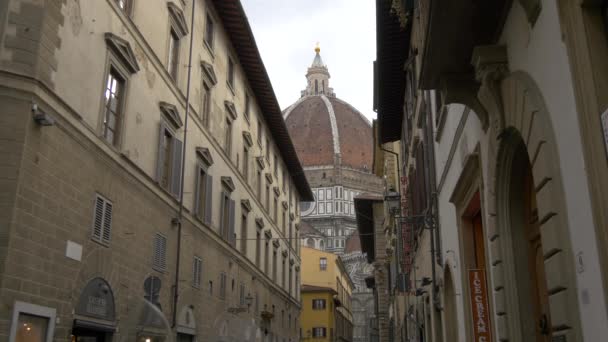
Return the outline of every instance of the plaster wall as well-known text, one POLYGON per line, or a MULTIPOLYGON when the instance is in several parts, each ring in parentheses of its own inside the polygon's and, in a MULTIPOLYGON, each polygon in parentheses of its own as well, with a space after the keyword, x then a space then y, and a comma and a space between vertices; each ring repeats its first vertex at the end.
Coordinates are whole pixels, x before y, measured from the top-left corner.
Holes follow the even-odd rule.
POLYGON ((586 180, 579 125, 568 57, 565 44, 562 40, 557 6, 555 1, 543 1, 541 14, 533 28, 528 23, 523 8, 515 1, 508 17, 500 40, 507 48, 510 71, 524 70, 534 79, 543 94, 548 110, 556 139, 565 197, 570 238, 577 272, 576 276, 583 334, 586 340, 600 340, 608 334, 606 310, 599 265, 595 231, 593 225, 589 191, 586 180))
MULTIPOLYGON (((479 143, 483 133, 479 119, 472 111, 466 114, 464 106, 457 104, 449 106, 442 137, 435 145, 437 168, 437 183, 439 187, 439 203, 442 249, 444 263, 443 267, 452 267, 452 272, 454 288, 454 293, 459 294, 455 299, 458 322, 458 336, 461 341, 466 340, 466 318, 463 290, 463 274, 462 263, 460 234, 458 225, 459 215, 450 199, 461 174, 465 158, 470 154, 474 152, 479 143)), ((438 271, 439 278, 443 273, 438 271)))

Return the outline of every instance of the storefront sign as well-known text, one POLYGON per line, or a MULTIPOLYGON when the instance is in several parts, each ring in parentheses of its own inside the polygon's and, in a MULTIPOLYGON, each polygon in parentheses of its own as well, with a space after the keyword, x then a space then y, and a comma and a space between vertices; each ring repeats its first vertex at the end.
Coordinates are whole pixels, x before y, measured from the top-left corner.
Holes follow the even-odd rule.
POLYGON ((486 283, 485 271, 481 269, 471 269, 469 272, 469 285, 471 302, 473 333, 475 342, 491 342, 491 337, 490 317, 486 283))
POLYGON ((109 284, 103 278, 95 278, 89 282, 83 291, 76 306, 75 313, 82 316, 92 317, 109 321, 114 321, 115 317, 114 308, 114 298, 109 284))

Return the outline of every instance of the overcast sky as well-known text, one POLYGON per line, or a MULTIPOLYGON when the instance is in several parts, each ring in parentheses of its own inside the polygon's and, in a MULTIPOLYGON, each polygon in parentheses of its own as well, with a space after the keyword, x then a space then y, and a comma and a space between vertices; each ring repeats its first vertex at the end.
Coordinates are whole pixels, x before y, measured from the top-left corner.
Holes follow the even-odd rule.
POLYGON ((331 76, 330 83, 338 98, 345 100, 371 119, 376 117, 372 107, 373 89, 373 62, 375 58, 375 1, 371 0, 241 0, 246 12, 268 73, 282 109, 286 108, 298 99, 306 84, 305 74, 315 55, 314 48, 317 41, 320 45, 322 59, 328 67, 331 76))

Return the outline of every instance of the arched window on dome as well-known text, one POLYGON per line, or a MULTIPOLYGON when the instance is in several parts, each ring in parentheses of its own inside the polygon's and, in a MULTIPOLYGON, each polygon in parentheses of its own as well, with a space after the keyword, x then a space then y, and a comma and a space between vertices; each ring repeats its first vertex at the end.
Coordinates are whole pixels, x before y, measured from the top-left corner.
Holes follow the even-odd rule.
POLYGON ((314 240, 312 238, 308 238, 306 241, 307 248, 308 247, 314 248, 314 240))
POLYGON ((318 80, 315 80, 315 95, 318 95, 318 80))
POLYGON ((321 250, 324 250, 324 242, 325 241, 321 240, 319 246, 321 250))
POLYGON ((322 82, 322 88, 321 93, 324 94, 325 92, 325 83, 323 79, 322 82))

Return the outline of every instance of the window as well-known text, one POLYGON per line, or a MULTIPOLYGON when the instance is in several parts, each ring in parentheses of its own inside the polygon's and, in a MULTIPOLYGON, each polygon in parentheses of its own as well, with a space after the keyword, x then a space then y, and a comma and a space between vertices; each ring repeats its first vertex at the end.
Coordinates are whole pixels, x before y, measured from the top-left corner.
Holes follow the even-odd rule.
POLYGON ((257 128, 258 126, 257 139, 258 145, 261 146, 262 144, 262 133, 263 133, 262 129, 262 125, 260 120, 257 120, 257 128))
POLYGON ((269 272, 269 264, 270 262, 269 257, 270 259, 269 252, 269 239, 266 239, 265 246, 265 255, 264 257, 265 259, 264 271, 268 276, 269 272))
POLYGON ((232 59, 230 58, 228 58, 228 67, 227 82, 229 86, 231 89, 232 91, 234 88, 234 72, 235 74, 234 67, 234 63, 232 59))
POLYGON ((274 206, 273 207, 273 217, 275 224, 278 224, 278 198, 276 195, 273 202, 274 206))
POLYGON ((247 214, 242 214, 241 225, 240 243, 241 253, 245 255, 246 255, 247 251, 247 245, 248 229, 248 225, 247 214))
POLYGON ((201 284, 202 272, 202 259, 198 257, 195 256, 193 260, 193 287, 198 288, 200 288, 201 284))
POLYGON ((261 202, 262 198, 262 174, 261 170, 258 170, 257 173, 257 196, 259 201, 261 202))
POLYGON ((229 157, 231 152, 232 138, 232 122, 230 119, 226 119, 224 143, 224 150, 229 157))
POLYGON ((175 137, 175 134, 163 120, 161 120, 160 129, 160 136, 158 149, 157 170, 157 180, 160 186, 176 197, 179 197, 181 182, 181 171, 182 151, 183 145, 181 141, 175 137))
POLYGON ((166 237, 159 233, 157 233, 154 238, 153 245, 153 268, 158 271, 162 272, 166 270, 166 251, 167 241, 166 237))
POLYGON ((250 114, 250 98, 249 94, 245 94, 245 106, 244 115, 247 121, 249 122, 250 114))
POLYGON ((269 164, 270 162, 270 142, 268 138, 266 140, 266 160, 267 160, 269 164))
POLYGON ((176 31, 172 28, 170 32, 169 43, 169 50, 168 54, 169 58, 167 68, 168 66, 168 71, 173 80, 177 80, 178 71, 179 59, 180 39, 176 31))
POLYGON ((225 299, 226 297, 226 274, 224 273, 220 273, 220 286, 219 295, 220 299, 225 299))
POLYGON ((120 126, 123 120, 122 115, 122 105, 124 93, 125 79, 119 74, 117 70, 111 67, 107 79, 106 88, 104 94, 104 109, 102 135, 107 142, 113 145, 118 145, 119 142, 120 126))
POLYGON ((240 283, 239 292, 239 304, 242 308, 243 307, 246 305, 245 296, 245 287, 244 283, 240 283))
POLYGON ((275 283, 277 282, 277 252, 276 247, 273 252, 273 253, 272 278, 275 283))
POLYGON ((282 288, 286 289, 286 258, 284 255, 282 259, 281 278, 281 284, 282 288))
POLYGON ((269 211, 270 213, 270 186, 267 182, 266 187, 266 192, 265 203, 265 207, 268 213, 269 211))
POLYGON ((261 233, 258 231, 256 234, 256 246, 255 263, 258 268, 260 267, 261 249, 261 233))
POLYGON ((106 245, 110 243, 111 233, 112 211, 113 206, 111 202, 97 194, 95 200, 95 207, 93 224, 92 239, 96 241, 106 245))
POLYGON ((225 190, 221 192, 220 207, 220 234, 223 238, 227 242, 234 246, 235 242, 234 226, 235 204, 234 200, 230 199, 229 191, 225 190))
POLYGON ((206 170, 198 164, 197 167, 197 172, 195 194, 195 213, 196 217, 204 221, 205 223, 210 224, 212 214, 211 210, 212 206, 212 176, 208 174, 206 170))
POLYGON ((328 330, 324 327, 313 327, 312 332, 312 334, 314 338, 321 337, 326 337, 326 330, 328 330))
POLYGON ((249 157, 249 148, 246 146, 244 146, 243 149, 243 157, 242 174, 246 182, 248 181, 249 157))
POLYGON ((327 258, 323 257, 321 258, 320 259, 320 270, 323 271, 327 270, 327 258))
POLYGON ((42 342, 51 341, 54 334, 56 315, 56 309, 18 301, 16 301, 13 307, 12 314, 12 324, 10 327, 10 332, 4 332, 9 333, 8 340, 22 342, 42 342))
POLYGON ((203 37, 204 42, 209 49, 213 51, 214 33, 214 23, 210 15, 208 13, 206 16, 206 21, 204 39, 203 37))
POLYGON ((201 119, 203 123, 204 127, 208 128, 209 127, 209 123, 211 104, 211 87, 205 82, 203 82, 203 87, 202 102, 201 119))
POLYGON ((326 308, 326 300, 324 299, 313 299, 312 302, 312 306, 313 310, 325 310, 326 308))
POLYGON ((318 93, 318 80, 315 80, 315 95, 319 94, 318 93))
POLYGON ((275 154, 273 155, 274 167, 274 173, 276 177, 278 174, 278 162, 277 155, 275 154))

